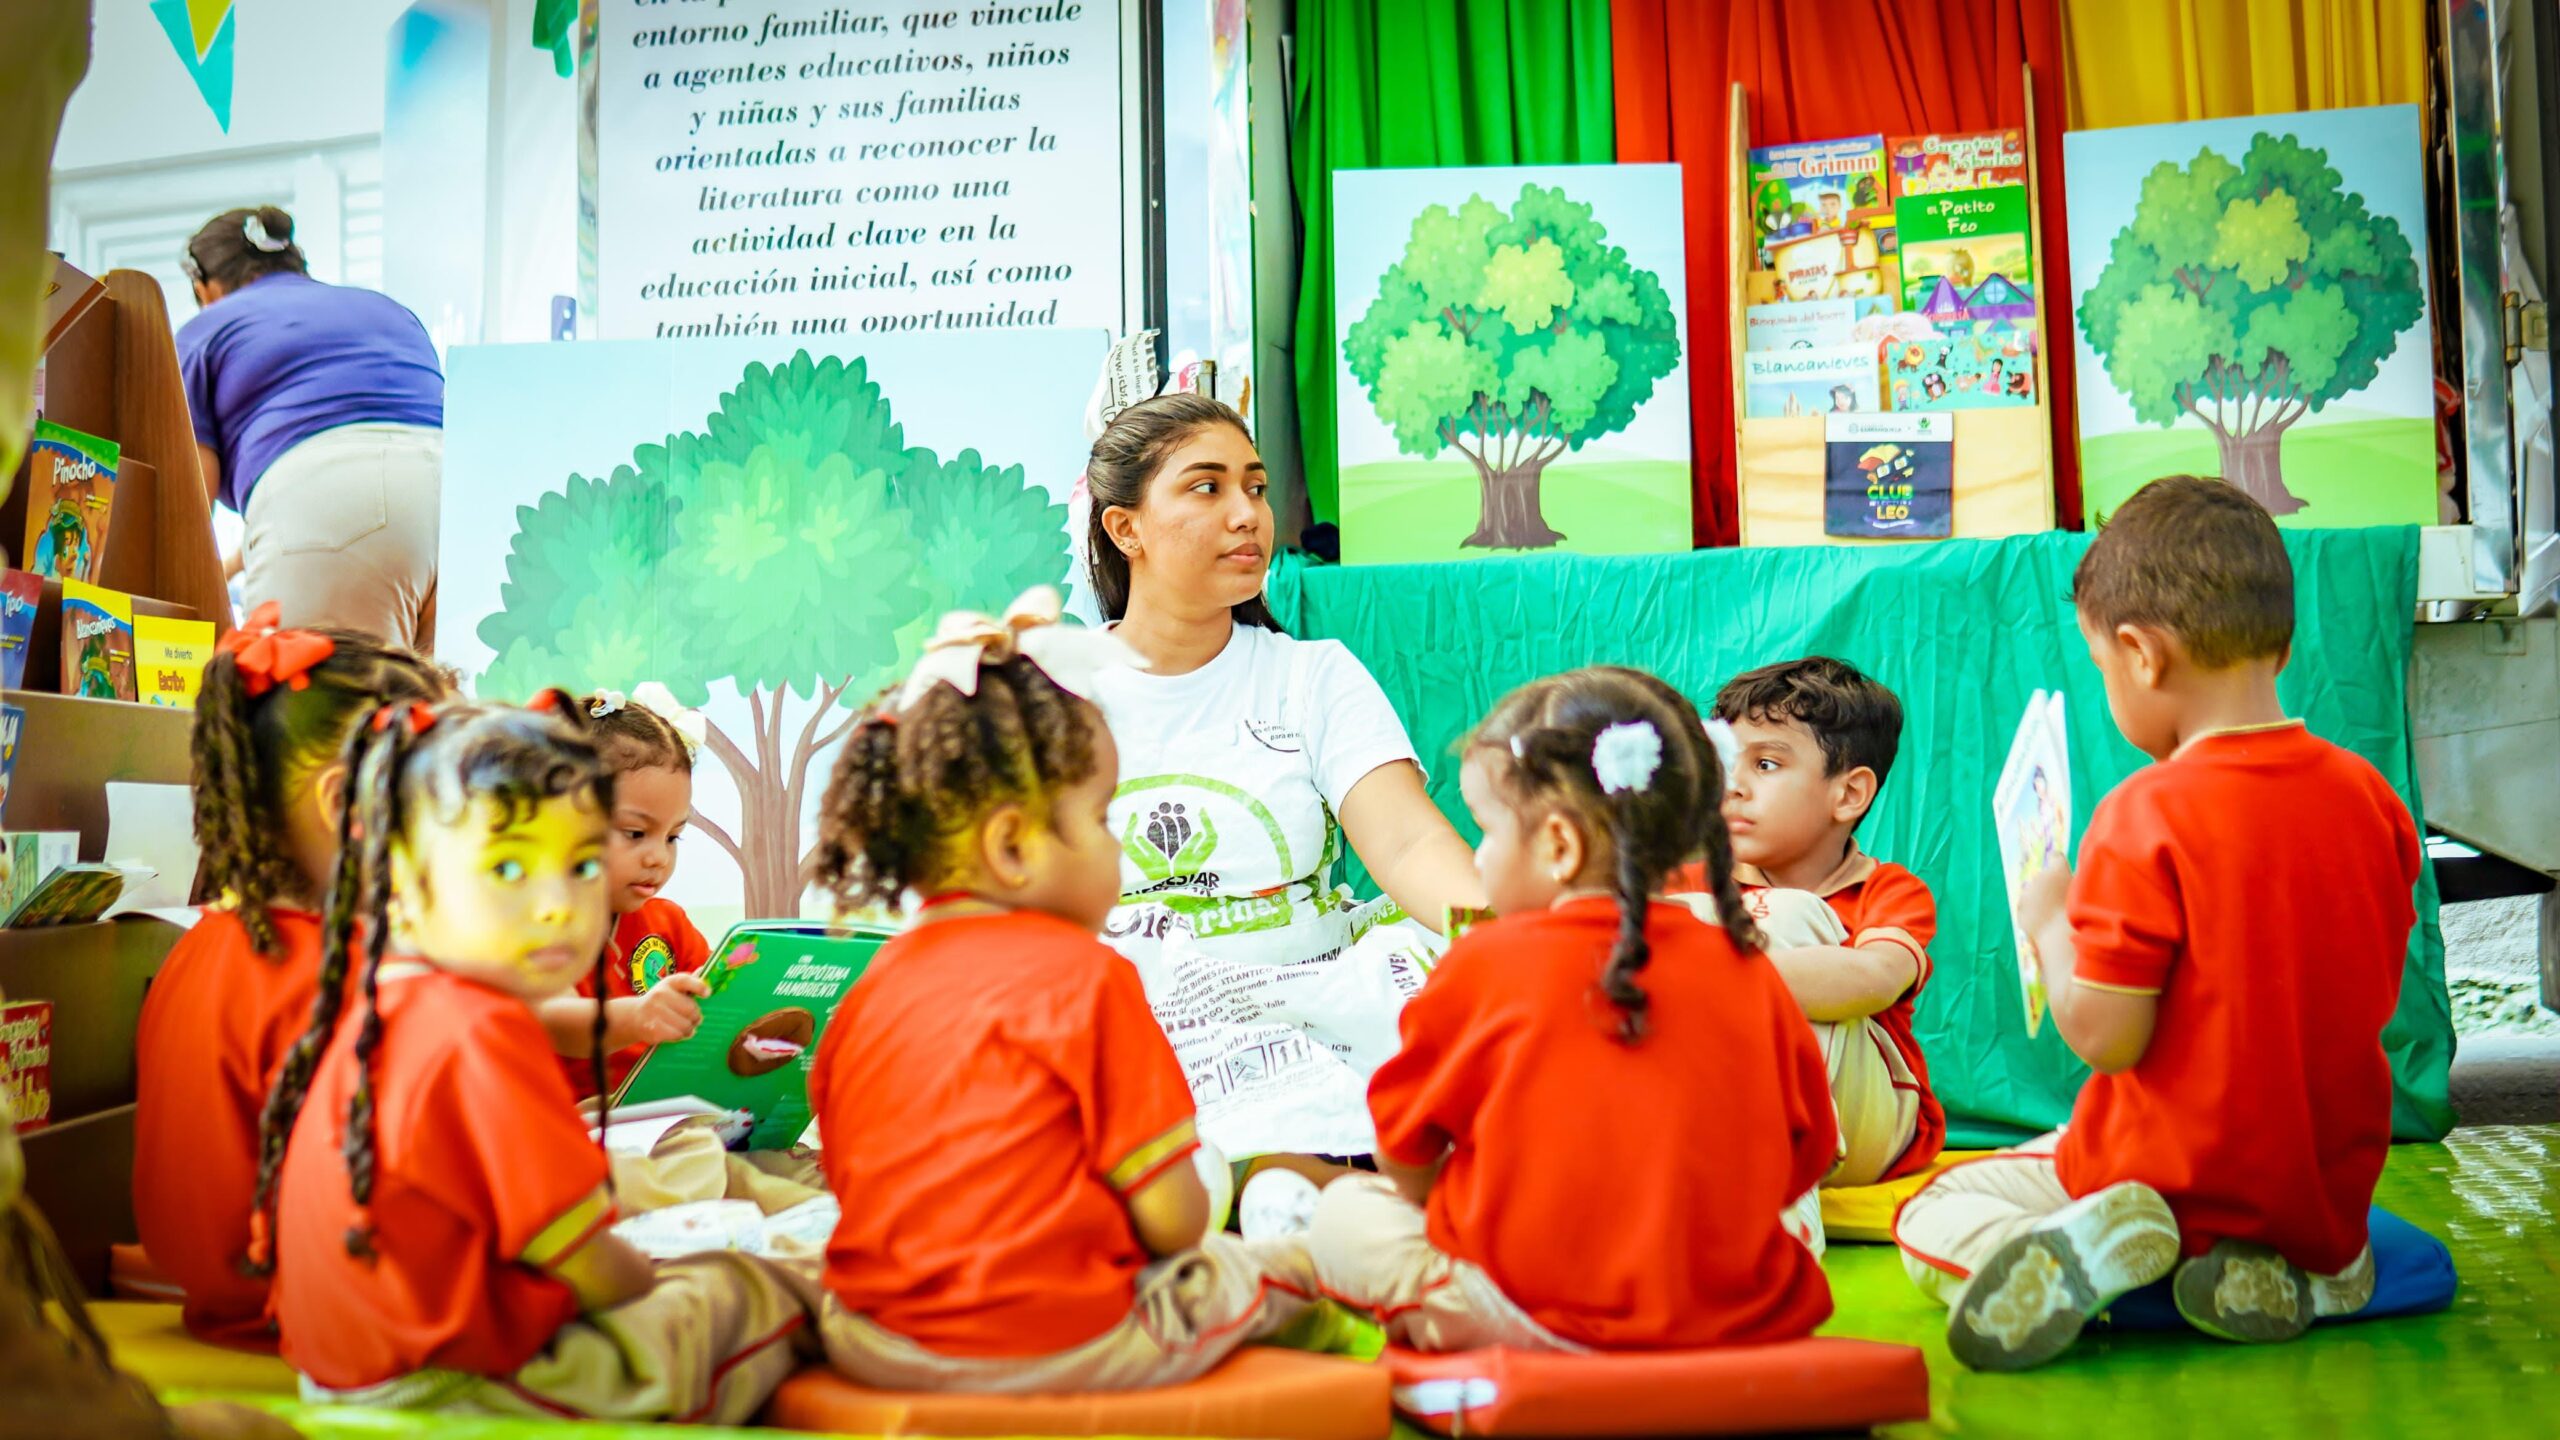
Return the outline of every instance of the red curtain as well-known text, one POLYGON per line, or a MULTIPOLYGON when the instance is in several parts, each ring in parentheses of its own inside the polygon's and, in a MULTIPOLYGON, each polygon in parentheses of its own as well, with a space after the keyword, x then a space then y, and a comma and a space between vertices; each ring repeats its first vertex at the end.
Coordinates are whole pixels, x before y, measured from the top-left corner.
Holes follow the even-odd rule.
POLYGON ((2079 512, 2061 159, 2064 113, 2062 32, 2057 0, 1612 0, 1617 152, 1620 162, 1675 161, 1683 165, 1695 467, 1693 525, 1698 545, 1737 543, 1733 395, 1729 356, 1730 308, 1740 300, 1727 283, 1730 85, 1746 87, 1751 144, 1761 145, 1871 133, 1960 132, 2026 123, 2022 65, 2033 66, 2045 294, 2040 296, 2053 415, 2058 514, 2076 526, 2079 512))

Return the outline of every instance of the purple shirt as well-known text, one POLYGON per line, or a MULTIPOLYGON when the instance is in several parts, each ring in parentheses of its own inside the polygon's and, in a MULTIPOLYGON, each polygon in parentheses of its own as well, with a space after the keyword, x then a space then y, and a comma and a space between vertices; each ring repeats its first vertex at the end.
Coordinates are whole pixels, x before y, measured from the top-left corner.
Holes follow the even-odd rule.
POLYGON ((273 274, 251 282, 195 315, 178 332, 177 345, 196 437, 220 456, 225 502, 243 512, 256 482, 283 452, 315 434, 356 423, 392 423, 442 428, 443 383, 436 353, 421 322, 401 304, 375 291, 330 285, 296 274, 273 274))

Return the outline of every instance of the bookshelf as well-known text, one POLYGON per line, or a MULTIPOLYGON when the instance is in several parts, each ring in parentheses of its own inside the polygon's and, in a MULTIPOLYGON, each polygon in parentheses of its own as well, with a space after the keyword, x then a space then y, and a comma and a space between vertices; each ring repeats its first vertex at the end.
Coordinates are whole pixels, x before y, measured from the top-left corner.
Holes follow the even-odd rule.
MULTIPOLYGON (((115 271, 104 277, 105 292, 46 351, 46 416, 119 443, 122 453, 114 508, 101 561, 100 584, 134 595, 136 613, 211 620, 220 634, 233 624, 164 297, 156 281, 141 272, 115 271)), ((24 1134, 28 1193, 57 1228, 78 1277, 95 1294, 104 1295, 110 1245, 136 1238, 131 1203, 136 1028, 143 994, 181 932, 161 922, 132 918, 74 926, 0 931, 0 991, 12 999, 52 1002, 52 1111, 48 1125, 24 1134)), ((83 862, 107 859, 107 782, 187 783, 192 712, 58 694, 61 586, 49 581, 39 604, 24 690, 6 692, 6 701, 27 711, 5 817, 8 829, 76 831, 83 862)), ((24 536, 29 474, 22 464, 0 509, 0 544, 15 558, 24 536)))
MULTIPOLYGON (((1747 90, 1738 82, 1730 91, 1728 288, 1735 301, 1727 341, 1733 397, 1735 467, 1741 543, 1746 546, 1812 545, 1887 546, 1933 543, 1927 540, 1844 538, 1824 534, 1825 442, 1822 416, 1748 417, 1745 402, 1745 277, 1754 256, 1748 165, 1751 144, 1747 90)), ((2023 66, 2031 275, 2037 307, 2036 404, 2031 407, 1954 411, 1953 538, 1991 538, 2053 529, 2056 522, 2052 475, 2053 400, 2046 353, 2058 334, 2045 277, 2046 239, 2042 225, 2033 72, 2023 66)), ((2071 343, 2067 322, 2058 343, 2071 343)))

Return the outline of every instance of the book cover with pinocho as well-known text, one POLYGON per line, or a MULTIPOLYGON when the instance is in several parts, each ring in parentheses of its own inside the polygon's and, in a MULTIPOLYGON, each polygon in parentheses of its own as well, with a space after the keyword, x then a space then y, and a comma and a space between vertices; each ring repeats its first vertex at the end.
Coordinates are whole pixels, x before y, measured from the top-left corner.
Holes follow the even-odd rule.
POLYGON ((796 1143, 811 1123, 806 1078, 818 1044, 837 1005, 896 930, 872 926, 825 927, 786 921, 747 921, 729 931, 700 973, 712 992, 701 1000, 702 1025, 690 1039, 654 1046, 631 1073, 612 1103, 618 1108, 689 1096, 750 1118, 746 1149, 784 1149, 796 1143))

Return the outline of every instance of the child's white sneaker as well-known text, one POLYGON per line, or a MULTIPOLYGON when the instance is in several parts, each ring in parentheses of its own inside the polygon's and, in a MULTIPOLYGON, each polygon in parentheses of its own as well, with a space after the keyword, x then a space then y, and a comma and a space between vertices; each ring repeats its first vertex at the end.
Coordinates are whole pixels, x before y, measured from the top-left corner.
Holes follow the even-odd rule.
POLYGON ((2003 1245, 1972 1277, 1949 1315, 1948 1343, 1956 1359, 1974 1370, 2015 1371, 2047 1363, 2071 1346, 2087 1322, 2118 1297, 2168 1275, 2179 1260, 2180 1242, 2175 1220, 2162 1196, 2140 1182, 2124 1182, 2093 1192, 2038 1222, 2029 1232, 2003 1245))
MULTIPOLYGON (((2194 1328, 2216 1338, 2239 1343, 2271 1343, 2291 1340, 2306 1332, 2317 1311, 2312 1277, 2282 1254, 2266 1245, 2223 1239, 2203 1254, 2178 1265, 2172 1292, 2178 1313, 2194 1328)), ((2370 1267, 2366 1271, 2365 1299, 2370 1299, 2370 1267)))
POLYGON ((1320 1194, 1319 1187, 1308 1177, 1274 1166, 1257 1172, 1246 1181, 1236 1205, 1239 1230, 1246 1240, 1274 1239, 1305 1234, 1310 1228, 1320 1194))

